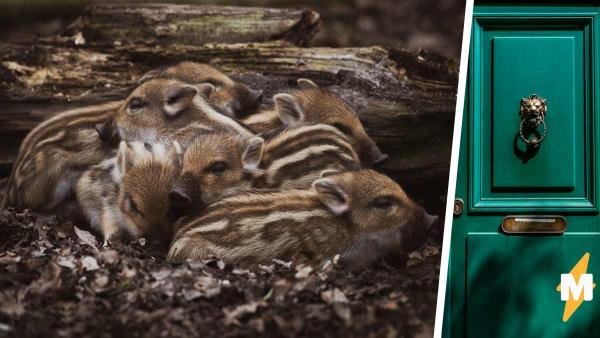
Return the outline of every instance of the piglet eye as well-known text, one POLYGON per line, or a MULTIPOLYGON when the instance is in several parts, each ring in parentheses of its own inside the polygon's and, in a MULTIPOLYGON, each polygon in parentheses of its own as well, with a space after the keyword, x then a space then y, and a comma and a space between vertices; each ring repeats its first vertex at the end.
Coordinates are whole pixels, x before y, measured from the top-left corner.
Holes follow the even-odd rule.
POLYGON ((132 211, 136 212, 137 213, 141 213, 139 208, 136 203, 132 200, 131 199, 131 204, 130 204, 132 211))
POLYGON ((221 174, 228 169, 227 163, 223 161, 218 161, 213 163, 206 169, 206 170, 211 173, 216 174, 221 174))
POLYGON ((392 197, 387 196, 383 196, 375 199, 370 203, 372 207, 379 209, 387 209, 392 207, 397 204, 395 199, 392 197))
POLYGON ((135 112, 138 111, 143 108, 146 104, 139 98, 133 98, 129 103, 128 108, 131 112, 135 112))

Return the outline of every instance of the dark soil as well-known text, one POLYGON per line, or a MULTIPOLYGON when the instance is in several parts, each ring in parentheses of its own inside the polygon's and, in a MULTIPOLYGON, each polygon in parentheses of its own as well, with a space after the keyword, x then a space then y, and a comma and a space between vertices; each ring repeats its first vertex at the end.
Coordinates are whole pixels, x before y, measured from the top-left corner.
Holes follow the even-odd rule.
POLYGON ((296 266, 289 262, 275 261, 267 266, 254 267, 249 270, 214 260, 197 263, 171 264, 148 252, 143 240, 125 245, 114 245, 106 249, 87 231, 74 228, 72 224, 52 216, 10 210, 0 210, 0 336, 15 337, 242 337, 252 336, 281 337, 426 337, 432 336, 439 268, 439 244, 430 242, 410 255, 406 267, 396 268, 382 262, 370 269, 351 272, 332 262, 316 266, 296 266))

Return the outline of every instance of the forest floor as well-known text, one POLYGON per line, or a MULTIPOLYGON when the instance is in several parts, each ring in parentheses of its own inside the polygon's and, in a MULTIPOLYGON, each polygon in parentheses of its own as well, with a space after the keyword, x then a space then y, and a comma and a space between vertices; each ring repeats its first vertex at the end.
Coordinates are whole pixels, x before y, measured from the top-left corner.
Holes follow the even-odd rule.
POLYGON ((148 250, 143 240, 104 248, 92 234, 54 216, 0 209, 0 337, 227 337, 430 337, 433 333, 440 255, 439 243, 431 240, 409 255, 405 265, 396 266, 381 262, 369 269, 351 272, 330 261, 318 266, 294 265, 290 262, 276 261, 250 269, 228 265, 215 260, 198 263, 171 264, 148 250))

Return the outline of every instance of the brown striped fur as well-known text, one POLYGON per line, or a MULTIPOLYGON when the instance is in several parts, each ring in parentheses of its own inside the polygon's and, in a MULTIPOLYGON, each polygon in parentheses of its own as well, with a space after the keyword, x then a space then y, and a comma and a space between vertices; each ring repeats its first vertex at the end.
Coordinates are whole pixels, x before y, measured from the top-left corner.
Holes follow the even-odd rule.
POLYGON ((61 213, 59 209, 64 201, 72 198, 72 187, 83 171, 111 155, 112 151, 110 146, 101 140, 99 132, 95 129, 97 125, 102 124, 111 119, 119 106, 120 102, 116 101, 103 104, 70 110, 57 114, 43 122, 30 131, 23 141, 16 159, 8 182, 6 195, 3 202, 4 207, 12 206, 31 209, 39 211, 51 211, 61 213))
POLYGON ((243 84, 235 82, 231 78, 212 66, 205 64, 185 61, 167 68, 151 71, 144 75, 139 81, 143 82, 155 77, 171 77, 192 85, 209 84, 213 85, 215 89, 208 97, 207 102, 212 105, 220 112, 232 118, 240 118, 251 114, 260 106, 262 98, 262 90, 254 90, 243 84))
POLYGON ((241 121, 257 133, 266 133, 280 127, 289 127, 304 124, 328 124, 337 128, 347 136, 360 157, 363 166, 368 167, 383 162, 388 156, 383 154, 372 139, 368 136, 358 116, 341 98, 328 90, 320 88, 310 80, 304 79, 298 79, 300 89, 285 93, 274 95, 275 106, 273 110, 268 110, 249 116, 241 121))
POLYGON ((176 233, 167 257, 172 261, 197 260, 215 256, 228 262, 253 264, 269 262, 274 258, 293 260, 297 262, 319 260, 339 254, 344 262, 354 265, 364 265, 409 239, 412 232, 424 232, 438 217, 428 215, 423 208, 414 203, 393 180, 371 170, 360 170, 326 177, 315 181, 312 188, 301 190, 294 189, 271 192, 260 192, 246 193, 226 198, 208 207, 202 216, 182 219, 176 227, 176 233))
POLYGON ((254 185, 257 188, 309 188, 314 181, 320 177, 323 171, 343 172, 360 169, 360 161, 348 137, 336 128, 326 124, 313 124, 282 129, 278 132, 269 134, 265 139, 264 154, 260 164, 261 173, 259 177, 255 178, 254 185))
POLYGON ((145 237, 151 240, 158 240, 167 244, 171 237, 170 200, 169 194, 180 172, 183 153, 177 141, 168 147, 161 143, 152 144, 137 142, 126 143, 122 141, 117 155, 94 166, 83 175, 77 184, 77 199, 92 227, 102 234, 106 242, 129 238, 145 237))

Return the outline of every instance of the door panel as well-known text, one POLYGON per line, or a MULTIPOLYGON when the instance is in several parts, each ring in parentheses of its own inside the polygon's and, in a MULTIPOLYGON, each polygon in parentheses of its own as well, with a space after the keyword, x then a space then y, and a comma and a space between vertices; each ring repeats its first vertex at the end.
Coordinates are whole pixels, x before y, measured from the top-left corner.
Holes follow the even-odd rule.
POLYGON ((590 337, 600 335, 600 327, 596 326, 595 331, 589 331, 588 321, 599 314, 598 308, 592 303, 582 305, 566 326, 560 318, 564 310, 565 303, 560 300, 560 293, 555 289, 560 282, 560 273, 567 273, 579 260, 583 254, 581 248, 586 248, 592 258, 588 266, 588 272, 600 271, 600 267, 596 258, 600 257, 600 234, 568 234, 561 236, 508 236, 501 234, 487 234, 468 234, 467 239, 466 285, 467 309, 467 337, 590 337))
MULTIPOLYGON (((559 37, 537 36, 531 32, 512 32, 511 36, 501 36, 506 34, 496 34, 490 39, 493 50, 491 107, 492 123, 492 179, 491 192, 498 191, 503 188, 518 193, 526 190, 539 192, 541 190, 527 188, 555 188, 571 191, 575 188, 576 182, 574 154, 578 145, 583 145, 585 140, 582 130, 584 111, 583 102, 585 96, 582 89, 584 81, 582 66, 582 47, 580 34, 559 37), (550 127, 550 132, 534 154, 529 158, 525 157, 526 148, 517 135, 519 119, 519 98, 535 93, 546 99, 551 109, 545 119, 550 127), (577 128, 579 138, 575 138, 577 128), (577 37, 577 49, 575 41, 577 37)), ((579 166, 578 170, 583 170, 584 166, 579 166)))
MULTIPOLYGON (((594 73, 592 37, 593 19, 581 17, 494 17, 475 17, 472 48, 472 104, 469 108, 473 146, 470 150, 471 162, 471 202, 468 207, 471 212, 552 211, 592 212, 597 210, 596 196, 597 186, 592 176, 596 169, 596 133, 595 101, 593 81, 594 73), (520 100, 532 94, 536 94, 547 100, 548 110, 545 119, 548 129, 543 142, 537 147, 529 147, 519 138, 520 100)), ((544 129, 540 127, 537 132, 542 135, 544 129)))

